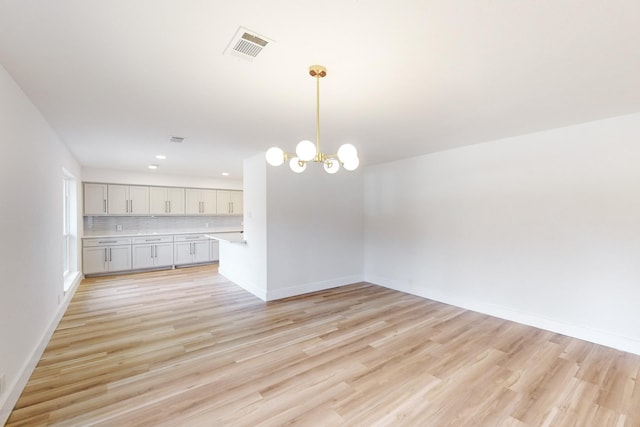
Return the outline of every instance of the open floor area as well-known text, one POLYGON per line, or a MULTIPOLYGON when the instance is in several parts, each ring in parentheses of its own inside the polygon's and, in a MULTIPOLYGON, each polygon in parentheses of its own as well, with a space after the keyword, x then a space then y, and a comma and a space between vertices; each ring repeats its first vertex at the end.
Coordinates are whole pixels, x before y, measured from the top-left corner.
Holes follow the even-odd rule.
POLYGON ((360 283, 273 302, 263 302, 218 274, 216 265, 183 269, 86 279, 81 284, 10 417, 7 426, 270 426, 293 425, 320 426, 636 426, 640 425, 640 356, 631 354, 369 284, 360 283))

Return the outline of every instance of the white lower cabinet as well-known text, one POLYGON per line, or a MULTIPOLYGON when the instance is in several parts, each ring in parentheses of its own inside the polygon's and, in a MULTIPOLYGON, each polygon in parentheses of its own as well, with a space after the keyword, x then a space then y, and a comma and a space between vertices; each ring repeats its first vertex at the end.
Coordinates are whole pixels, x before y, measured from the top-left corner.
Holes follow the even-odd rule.
POLYGON ((205 235, 199 234, 192 234, 190 235, 178 235, 174 236, 174 261, 175 265, 180 265, 202 263, 210 261, 210 240, 205 235))
POLYGON ((182 235, 150 235, 138 237, 91 238, 83 238, 83 274, 88 275, 115 272, 123 272, 129 270, 139 270, 195 264, 208 263, 219 260, 219 242, 208 238, 203 234, 184 234, 182 235))
POLYGON ((133 269, 140 269, 160 267, 172 266, 174 262, 174 257, 173 236, 163 236, 159 237, 143 237, 133 239, 132 252, 132 261, 133 269))
POLYGON ((219 261, 219 241, 214 239, 213 238, 210 242, 210 261, 219 261))
POLYGON ((131 238, 118 238, 116 239, 87 239, 83 240, 83 274, 89 274, 123 271, 131 269, 131 238))

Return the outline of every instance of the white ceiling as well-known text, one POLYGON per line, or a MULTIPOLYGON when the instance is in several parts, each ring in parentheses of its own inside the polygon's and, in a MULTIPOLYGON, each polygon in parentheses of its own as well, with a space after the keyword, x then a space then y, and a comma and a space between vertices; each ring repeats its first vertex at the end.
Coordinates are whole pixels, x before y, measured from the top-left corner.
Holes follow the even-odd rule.
POLYGON ((333 153, 341 143, 350 142, 358 147, 362 164, 372 164, 550 128, 640 111, 640 1, 564 0, 398 0, 394 1, 334 0, 210 1, 196 0, 0 0, 0 62, 19 84, 84 166, 144 171, 149 163, 161 163, 158 172, 217 177, 225 170, 237 178, 242 174, 242 160, 275 145, 292 150, 300 139, 315 139, 315 82, 307 73, 308 66, 317 63, 327 66, 329 75, 321 82, 322 149, 333 153), (250 29, 274 41, 252 63, 222 54, 239 25, 250 29), (172 135, 187 137, 181 146, 168 141, 172 135), (167 154, 168 160, 155 161, 155 154, 167 154))

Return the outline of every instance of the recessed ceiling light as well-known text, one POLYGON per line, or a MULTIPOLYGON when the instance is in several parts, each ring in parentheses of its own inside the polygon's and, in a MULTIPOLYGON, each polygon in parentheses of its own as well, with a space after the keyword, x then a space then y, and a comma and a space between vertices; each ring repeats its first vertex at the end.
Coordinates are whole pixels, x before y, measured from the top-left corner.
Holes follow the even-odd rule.
POLYGON ((227 172, 222 172, 221 175, 225 176, 229 176, 230 174, 227 172))
POLYGON ((148 165, 148 168, 151 169, 157 169, 158 167, 158 165, 156 164, 152 164, 148 165))
POLYGON ((161 160, 165 160, 166 158, 166 156, 164 155, 159 154, 155 156, 155 158, 161 160))

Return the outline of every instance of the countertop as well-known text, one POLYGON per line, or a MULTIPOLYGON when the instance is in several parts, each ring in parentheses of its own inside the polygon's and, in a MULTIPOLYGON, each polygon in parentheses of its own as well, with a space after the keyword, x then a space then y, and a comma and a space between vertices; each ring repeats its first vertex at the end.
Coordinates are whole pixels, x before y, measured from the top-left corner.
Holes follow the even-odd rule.
MULTIPOLYGON (((103 238, 126 237, 156 236, 171 235, 198 234, 206 234, 212 236, 218 234, 224 234, 228 233, 241 235, 242 228, 233 227, 221 228, 207 228, 187 230, 183 229, 168 229, 153 231, 148 231, 148 230, 136 232, 131 230, 119 232, 107 233, 103 232, 95 233, 85 233, 82 239, 103 238)), ((228 240, 220 238, 219 240, 228 240)))
POLYGON ((244 237, 244 233, 238 232, 227 232, 221 233, 206 233, 205 236, 211 239, 220 240, 232 243, 237 243, 246 244, 246 241, 244 237))

